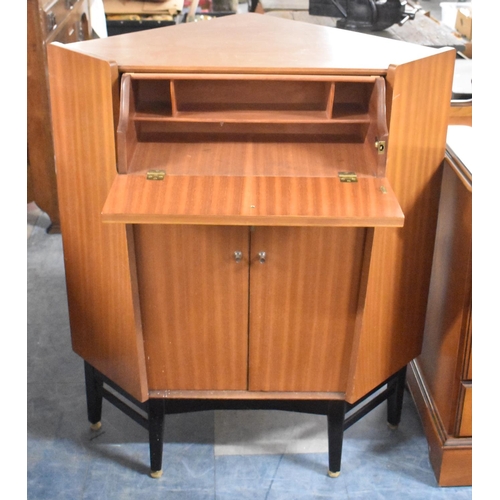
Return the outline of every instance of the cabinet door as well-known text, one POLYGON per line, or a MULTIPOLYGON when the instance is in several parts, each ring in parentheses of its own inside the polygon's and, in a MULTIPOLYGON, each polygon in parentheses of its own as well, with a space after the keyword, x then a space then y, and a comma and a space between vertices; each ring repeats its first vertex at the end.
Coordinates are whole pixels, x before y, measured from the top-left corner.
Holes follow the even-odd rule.
POLYGON ((177 225, 137 225, 134 232, 138 275, 138 280, 149 390, 245 390, 247 386, 248 321, 248 227, 189 226, 177 225), (242 260, 238 263, 233 255, 235 251, 242 251, 242 260))
POLYGON ((363 253, 366 232, 366 228, 336 228, 260 227, 251 232, 249 367, 249 390, 258 391, 345 391, 360 288, 363 253), (265 262, 261 263, 258 256, 259 252, 265 252, 265 262))

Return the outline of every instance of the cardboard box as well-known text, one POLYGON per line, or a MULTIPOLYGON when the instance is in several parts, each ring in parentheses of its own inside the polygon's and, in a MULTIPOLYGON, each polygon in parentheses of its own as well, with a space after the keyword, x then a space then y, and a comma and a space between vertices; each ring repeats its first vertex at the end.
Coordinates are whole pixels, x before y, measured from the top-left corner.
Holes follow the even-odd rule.
POLYGON ((468 58, 471 59, 472 59, 472 41, 465 43, 465 50, 463 51, 463 55, 468 58))
POLYGON ((440 2, 441 12, 441 23, 449 27, 453 30, 457 29, 455 28, 457 17, 457 13, 460 8, 467 8, 472 6, 472 2, 440 2))
POLYGON ((455 28, 460 34, 470 40, 472 40, 472 8, 460 8, 457 13, 457 16, 455 28))

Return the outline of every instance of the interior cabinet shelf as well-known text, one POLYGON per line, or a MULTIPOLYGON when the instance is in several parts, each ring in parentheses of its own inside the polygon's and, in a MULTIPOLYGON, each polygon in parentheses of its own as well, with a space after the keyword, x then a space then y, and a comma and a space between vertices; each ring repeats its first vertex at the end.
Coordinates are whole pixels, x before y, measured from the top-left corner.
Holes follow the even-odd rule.
MULTIPOLYGON (((333 122, 348 123, 370 123, 369 105, 372 93, 379 91, 383 79, 374 77, 352 77, 350 81, 345 81, 345 76, 337 82, 331 78, 325 79, 298 80, 294 79, 242 79, 241 75, 236 79, 223 78, 222 75, 214 75, 210 78, 200 79, 199 74, 196 78, 183 80, 167 75, 147 75, 127 74, 122 80, 123 102, 122 119, 126 121, 161 121, 268 123, 329 123, 333 122)), ((379 113, 381 109, 375 109, 374 113, 379 113)))
POLYGON ((174 117, 166 106, 164 109, 157 109, 153 108, 136 113, 130 118, 135 121, 168 121, 179 122, 183 121, 192 122, 213 122, 222 123, 226 122, 247 123, 286 123, 290 122, 303 123, 369 123, 370 119, 369 115, 358 110, 346 107, 333 118, 328 117, 325 111, 268 111, 262 112, 250 110, 201 111, 178 111, 174 117))

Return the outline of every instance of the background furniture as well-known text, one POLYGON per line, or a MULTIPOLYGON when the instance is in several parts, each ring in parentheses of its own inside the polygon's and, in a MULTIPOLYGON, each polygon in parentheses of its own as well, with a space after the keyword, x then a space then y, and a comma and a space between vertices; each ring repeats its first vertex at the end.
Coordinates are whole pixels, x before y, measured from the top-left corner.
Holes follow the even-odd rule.
POLYGON ((408 383, 424 425, 424 429, 429 443, 430 457, 438 482, 441 486, 472 485, 472 176, 467 161, 467 152, 471 147, 472 128, 463 126, 451 126, 450 140, 444 166, 438 222, 422 354, 409 364, 408 383))
POLYGON ((121 34, 166 26, 174 25, 179 21, 178 17, 183 8, 183 0, 151 1, 138 1, 130 0, 125 2, 118 0, 103 0, 103 5, 105 13, 106 25, 108 36, 113 36, 121 34))
POLYGON ((50 105, 47 68, 46 45, 54 41, 65 43, 90 39, 92 30, 90 23, 89 0, 27 0, 27 60, 28 64, 27 97, 28 177, 27 203, 35 201, 38 207, 49 215, 52 223, 48 231, 59 232, 60 221, 59 215, 50 105))
POLYGON ((161 440, 160 416, 170 402, 182 400, 331 402, 336 408, 357 403, 401 372, 420 352, 432 259, 440 185, 436 181, 443 160, 455 51, 428 48, 254 14, 249 14, 146 31, 70 45, 51 44, 49 54, 59 193, 73 348, 86 362, 88 377, 91 423, 98 424, 102 380, 108 380, 138 403, 148 403, 153 474, 159 474, 156 442, 161 440), (184 51, 165 51, 165 47, 182 45, 184 51), (200 38, 206 51, 198 51, 200 38))

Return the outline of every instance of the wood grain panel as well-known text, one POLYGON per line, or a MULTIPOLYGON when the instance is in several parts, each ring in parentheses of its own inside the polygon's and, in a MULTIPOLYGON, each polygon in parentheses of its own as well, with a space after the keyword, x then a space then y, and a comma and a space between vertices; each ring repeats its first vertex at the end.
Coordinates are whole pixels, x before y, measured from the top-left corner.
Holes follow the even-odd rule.
POLYGON ((147 181, 145 175, 117 175, 102 211, 102 220, 106 222, 196 224, 249 225, 356 226, 360 227, 387 226, 402 227, 404 218, 393 192, 385 178, 359 178, 358 183, 341 183, 338 178, 197 176, 166 176, 163 181, 147 181))
POLYGON ((438 484, 443 487, 456 486, 472 486, 472 447, 470 442, 469 444, 460 446, 459 444, 446 446, 444 447, 438 479, 438 484))
POLYGON ((258 227, 251 234, 250 309, 250 356, 249 389, 255 391, 345 391, 357 309, 365 234, 365 228, 268 228, 258 227), (257 254, 262 251, 266 252, 265 264, 260 262, 257 254))
MULTIPOLYGON (((121 97, 120 100, 120 105, 119 118, 116 135, 118 172, 122 174, 128 173, 130 160, 135 150, 137 143, 137 133, 136 128, 130 118, 135 112, 135 100, 121 97)), ((128 74, 121 78, 120 91, 121 96, 126 95, 130 95, 132 84, 131 78, 128 74)))
POLYGON ((353 402, 420 354, 425 320, 439 199, 441 167, 444 157, 455 52, 451 49, 428 58, 392 68, 387 75, 389 123, 389 138, 386 174, 405 215, 404 229, 377 229, 375 232, 364 323, 356 371, 349 389, 348 401, 353 402))
POLYGON ((199 226, 137 225, 135 230, 138 276, 149 384, 150 390, 247 390, 248 320, 248 228, 199 226), (242 262, 236 263, 233 253, 240 250, 243 254, 242 262))
POLYGON ((124 225, 102 225, 100 213, 116 172, 112 90, 118 78, 117 67, 107 62, 74 52, 56 44, 48 47, 54 139, 57 164, 57 179, 72 341, 74 351, 140 401, 147 399, 147 385, 142 336, 134 286, 133 251, 124 225))
POLYGON ((472 194, 447 160, 443 172, 443 184, 439 208, 439 215, 428 305, 422 354, 419 358, 420 367, 428 383, 441 417, 450 435, 455 434, 456 416, 460 386, 460 380, 464 377, 466 358, 464 352, 467 343, 470 343, 469 335, 469 312, 471 308, 472 268, 472 194))
MULTIPOLYGON (((277 124, 267 126, 260 124, 255 131, 259 130, 260 136, 254 136, 248 141, 235 126, 233 138, 218 141, 214 136, 214 132, 204 129, 196 130, 196 125, 187 126, 178 130, 177 134, 163 136, 169 142, 145 142, 137 144, 128 172, 141 174, 150 169, 164 169, 168 175, 217 175, 331 177, 344 170, 356 171, 360 176, 374 174, 372 152, 375 143, 365 147, 359 137, 352 143, 345 137, 341 144, 332 142, 332 136, 335 132, 328 129, 322 130, 315 125, 309 132, 307 124, 302 123, 292 128, 292 133, 287 137, 287 132, 277 133, 277 124), (214 141, 206 139, 210 133, 214 141), (312 140, 309 135, 317 134, 312 140)), ((349 126, 338 126, 344 135, 349 130, 349 126)), ((243 132, 249 133, 247 123, 243 132)), ((352 135, 356 136, 356 131, 352 129, 352 135)))
POLYGON ((326 118, 327 100, 330 82, 297 81, 246 80, 242 79, 209 81, 201 79, 191 80, 174 80, 176 92, 178 111, 211 111, 242 110, 255 110, 266 111, 271 110, 322 111, 323 118, 326 118))

